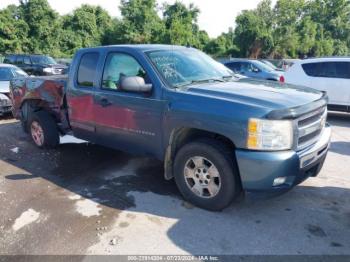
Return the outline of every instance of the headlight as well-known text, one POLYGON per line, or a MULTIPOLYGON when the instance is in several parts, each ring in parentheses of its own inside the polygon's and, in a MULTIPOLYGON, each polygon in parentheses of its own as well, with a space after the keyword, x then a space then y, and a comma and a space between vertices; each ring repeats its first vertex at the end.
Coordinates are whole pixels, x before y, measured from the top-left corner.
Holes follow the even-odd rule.
POLYGON ((6 107, 11 106, 11 101, 7 99, 8 100, 1 100, 0 98, 0 107, 6 107))
POLYGON ((292 121, 286 120, 269 120, 250 118, 248 124, 247 147, 248 149, 257 150, 275 151, 280 150, 287 150, 292 148, 293 142, 293 126, 292 121))
POLYGON ((53 68, 45 68, 44 67, 43 72, 48 73, 53 73, 53 71, 54 73, 53 68))

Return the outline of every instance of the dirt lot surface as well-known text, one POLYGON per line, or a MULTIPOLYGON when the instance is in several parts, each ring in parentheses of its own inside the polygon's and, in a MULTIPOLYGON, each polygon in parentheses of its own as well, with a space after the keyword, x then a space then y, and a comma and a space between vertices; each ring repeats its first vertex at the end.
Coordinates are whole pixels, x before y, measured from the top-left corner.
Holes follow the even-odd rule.
POLYGON ((56 150, 41 150, 36 148, 22 131, 19 123, 10 119, 0 120, 0 254, 173 254, 350 254, 350 115, 340 114, 331 114, 329 120, 333 127, 332 145, 323 170, 318 178, 311 178, 290 192, 277 198, 256 201, 244 200, 234 204, 223 212, 217 213, 208 212, 194 207, 182 200, 173 181, 163 181, 162 163, 152 159, 136 157, 91 144, 63 144, 56 150))

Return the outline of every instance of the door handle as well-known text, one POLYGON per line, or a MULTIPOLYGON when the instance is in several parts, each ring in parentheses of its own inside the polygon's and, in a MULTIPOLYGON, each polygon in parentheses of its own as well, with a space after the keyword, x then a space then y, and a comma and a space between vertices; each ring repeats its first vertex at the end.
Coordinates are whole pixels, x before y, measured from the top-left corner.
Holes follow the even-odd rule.
POLYGON ((106 98, 101 98, 100 101, 100 105, 103 107, 107 107, 113 104, 106 98))

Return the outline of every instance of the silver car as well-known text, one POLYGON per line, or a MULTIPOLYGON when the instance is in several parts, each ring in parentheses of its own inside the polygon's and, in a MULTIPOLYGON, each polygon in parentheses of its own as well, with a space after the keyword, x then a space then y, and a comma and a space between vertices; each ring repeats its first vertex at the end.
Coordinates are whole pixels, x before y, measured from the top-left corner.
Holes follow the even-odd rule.
POLYGON ((0 116, 4 116, 3 115, 11 112, 12 106, 12 105, 9 94, 10 92, 10 83, 13 79, 18 78, 28 77, 28 75, 22 70, 15 66, 6 64, 0 64, 0 116))
POLYGON ((284 82, 283 72, 275 69, 257 60, 243 59, 235 59, 224 63, 224 65, 236 73, 243 75, 250 78, 254 78, 268 80, 283 82, 284 82))

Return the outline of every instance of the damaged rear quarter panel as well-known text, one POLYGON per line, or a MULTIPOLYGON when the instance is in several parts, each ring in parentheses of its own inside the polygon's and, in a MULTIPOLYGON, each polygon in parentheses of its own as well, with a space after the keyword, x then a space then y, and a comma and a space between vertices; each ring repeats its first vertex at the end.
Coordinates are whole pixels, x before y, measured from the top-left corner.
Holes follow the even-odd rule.
POLYGON ((54 77, 50 78, 47 78, 28 78, 24 80, 16 80, 11 83, 11 97, 13 102, 14 108, 14 115, 17 119, 20 117, 20 110, 24 102, 29 101, 35 101, 37 107, 44 108, 53 114, 59 119, 61 112, 60 110, 63 103, 64 91, 66 82, 65 78, 60 78, 54 77))

